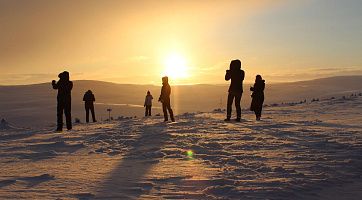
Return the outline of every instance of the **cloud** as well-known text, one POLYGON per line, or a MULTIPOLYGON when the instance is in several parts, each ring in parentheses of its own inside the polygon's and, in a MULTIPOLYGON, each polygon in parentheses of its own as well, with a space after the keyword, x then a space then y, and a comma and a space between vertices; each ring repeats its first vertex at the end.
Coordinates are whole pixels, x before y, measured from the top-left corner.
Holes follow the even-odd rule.
POLYGON ((284 71, 283 73, 264 73, 264 78, 267 79, 271 80, 273 82, 291 82, 305 80, 315 79, 328 77, 339 76, 343 76, 362 75, 362 66, 350 66, 352 67, 330 68, 311 68, 295 70, 284 71))

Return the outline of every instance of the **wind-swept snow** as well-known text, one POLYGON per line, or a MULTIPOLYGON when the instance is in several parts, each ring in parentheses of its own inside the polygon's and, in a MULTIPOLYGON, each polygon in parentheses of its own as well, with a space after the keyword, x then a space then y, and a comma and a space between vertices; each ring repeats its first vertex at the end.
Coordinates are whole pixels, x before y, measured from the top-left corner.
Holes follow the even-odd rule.
POLYGON ((126 120, 109 123, 83 124, 78 125, 71 131, 60 133, 45 131, 24 132, 19 130, 1 131, 0 150, 0 198, 7 199, 23 198, 40 199, 170 199, 318 199, 346 197, 353 199, 361 199, 361 193, 356 192, 362 182, 360 178, 362 170, 362 116, 362 96, 349 99, 336 99, 292 106, 268 107, 264 113, 262 121, 255 122, 253 114, 243 112, 244 120, 240 123, 223 123, 225 114, 221 112, 201 113, 188 113, 178 116, 176 123, 164 123, 160 117, 126 120), (329 195, 328 188, 343 188, 343 192, 333 192, 333 196, 329 195))

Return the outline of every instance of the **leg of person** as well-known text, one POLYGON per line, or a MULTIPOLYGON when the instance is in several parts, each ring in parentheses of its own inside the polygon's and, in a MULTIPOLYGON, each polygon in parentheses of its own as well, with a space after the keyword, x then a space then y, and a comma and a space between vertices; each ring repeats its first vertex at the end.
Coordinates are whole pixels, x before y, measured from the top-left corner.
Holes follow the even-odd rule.
POLYGON ((255 112, 256 114, 256 120, 259 121, 261 116, 261 109, 259 105, 258 106, 255 112))
POLYGON ((167 102, 163 103, 162 102, 162 106, 164 115, 164 121, 168 121, 167 107, 166 109, 167 106, 166 103, 167 102))
POLYGON ((66 120, 66 125, 68 130, 71 130, 72 129, 72 125, 71 110, 71 101, 69 98, 65 104, 65 109, 64 109, 66 120))
POLYGON ((175 121, 173 111, 171 108, 170 102, 167 106, 167 108, 170 114, 171 121, 174 122, 175 121))
POLYGON ((149 116, 148 115, 148 107, 146 105, 145 110, 145 117, 149 116))
POLYGON ((146 110, 147 116, 151 116, 151 109, 150 111, 151 106, 146 106, 146 110))
POLYGON ((240 105, 242 94, 239 94, 235 95, 235 104, 237 115, 236 121, 240 121, 241 117, 241 107, 240 105))
POLYGON ((55 130, 60 131, 62 131, 63 125, 63 114, 64 106, 64 102, 62 102, 62 101, 58 99, 57 106, 57 129, 55 130))
POLYGON ((261 118, 262 109, 263 107, 264 98, 263 96, 260 100, 258 110, 258 120, 262 119, 261 118))
POLYGON ((86 104, 85 106, 86 114, 86 123, 89 123, 89 108, 86 104))
POLYGON ((90 109, 91 110, 92 118, 93 122, 96 122, 95 111, 93 102, 90 109))
POLYGON ((227 106, 227 116, 225 120, 225 121, 229 121, 231 117, 232 107, 233 100, 234 96, 231 92, 228 93, 227 106))

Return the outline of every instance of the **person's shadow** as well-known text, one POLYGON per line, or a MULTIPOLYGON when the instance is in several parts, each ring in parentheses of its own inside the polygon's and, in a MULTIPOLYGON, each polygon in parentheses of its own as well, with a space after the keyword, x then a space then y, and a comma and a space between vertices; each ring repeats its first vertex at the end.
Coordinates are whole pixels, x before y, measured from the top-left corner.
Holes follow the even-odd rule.
POLYGON ((170 136, 166 131, 167 126, 163 123, 158 123, 151 125, 142 127, 138 137, 131 146, 128 153, 123 158, 119 164, 112 171, 99 188, 99 190, 95 196, 95 199, 134 199, 139 197, 143 194, 147 194, 152 188, 152 184, 147 182, 144 178, 153 166, 157 164, 160 159, 164 156, 161 151, 165 143, 169 140, 170 136))

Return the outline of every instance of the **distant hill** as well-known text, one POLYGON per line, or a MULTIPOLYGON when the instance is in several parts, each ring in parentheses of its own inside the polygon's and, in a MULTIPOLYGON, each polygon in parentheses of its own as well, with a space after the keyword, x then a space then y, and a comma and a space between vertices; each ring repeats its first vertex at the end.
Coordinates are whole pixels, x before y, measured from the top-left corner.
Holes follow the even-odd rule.
MULTIPOLYGON (((84 121, 84 114, 82 98, 85 91, 91 89, 94 93, 96 97, 96 113, 99 119, 105 119, 108 115, 105 108, 111 107, 113 109, 112 114, 115 117, 122 116, 143 116, 143 106, 144 100, 147 90, 150 90, 154 98, 154 107, 153 114, 162 113, 160 105, 157 101, 160 93, 160 86, 148 85, 118 84, 108 82, 87 80, 74 81, 74 88, 72 92, 72 114, 73 118, 77 117, 84 121)), ((50 83, 15 86, 0 86, 0 118, 4 118, 8 121, 18 126, 53 126, 56 120, 56 90, 53 90, 50 83)), ((313 80, 288 83, 281 83, 269 84, 266 79, 266 104, 275 103, 297 101, 314 98, 319 98, 335 96, 349 95, 354 92, 362 92, 362 76, 340 76, 313 80)), ((179 113, 201 111, 209 111, 215 108, 225 108, 228 85, 188 85, 172 86, 172 101, 175 112, 179 113)), ((248 107, 250 103, 250 95, 249 88, 251 84, 244 84, 244 92, 242 100, 243 107, 248 107)))

